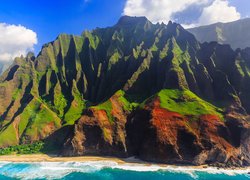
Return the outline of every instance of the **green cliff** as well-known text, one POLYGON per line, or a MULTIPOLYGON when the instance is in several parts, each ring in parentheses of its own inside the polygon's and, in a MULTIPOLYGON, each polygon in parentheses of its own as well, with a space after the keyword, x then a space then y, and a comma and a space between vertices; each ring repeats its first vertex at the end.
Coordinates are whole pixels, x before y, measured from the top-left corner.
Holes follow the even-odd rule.
MULTIPOLYGON (((63 34, 59 35, 55 41, 45 44, 37 57, 30 53, 24 58, 16 58, 14 63, 10 67, 0 78, 0 147, 6 147, 34 143, 41 140, 53 147, 60 147, 58 153, 70 155, 98 154, 113 155, 129 155, 138 154, 138 149, 131 148, 133 141, 129 140, 135 134, 134 127, 131 117, 135 117, 143 111, 152 112, 152 116, 145 115, 141 118, 149 119, 154 116, 154 106, 164 112, 169 111, 175 113, 191 122, 196 122, 195 128, 191 125, 182 125, 191 132, 192 136, 199 137, 198 131, 193 129, 200 126, 198 122, 211 116, 224 127, 229 114, 233 112, 245 117, 250 113, 250 53, 249 49, 233 51, 228 45, 220 45, 216 43, 208 43, 200 44, 195 37, 179 25, 171 22, 167 24, 153 24, 144 17, 138 18, 123 16, 114 27, 102 28, 83 32, 81 36, 76 36, 63 34), (87 142, 80 147, 81 142, 87 142), (160 105, 156 105, 159 99, 160 105)), ((140 158, 158 161, 157 157, 151 159, 147 153, 140 158)), ((181 150, 175 148, 176 153, 181 160, 181 150)), ((206 146, 198 139, 200 150, 206 146)), ((147 127, 141 120, 141 127, 147 127)), ((216 132, 214 136, 221 136, 216 132)), ((163 119, 168 117, 167 113, 163 119)))

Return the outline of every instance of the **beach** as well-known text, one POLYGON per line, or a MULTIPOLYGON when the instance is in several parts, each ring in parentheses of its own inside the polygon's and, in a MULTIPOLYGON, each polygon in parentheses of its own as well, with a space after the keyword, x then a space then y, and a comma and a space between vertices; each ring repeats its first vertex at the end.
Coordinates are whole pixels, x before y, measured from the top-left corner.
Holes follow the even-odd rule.
POLYGON ((68 157, 63 157, 55 155, 39 154, 35 154, 29 155, 31 154, 27 155, 6 155, 0 156, 0 162, 10 162, 17 163, 19 162, 23 163, 42 162, 99 162, 108 161, 117 163, 119 165, 129 164, 136 165, 151 166, 155 165, 164 168, 169 167, 173 168, 178 167, 184 167, 194 169, 201 169, 214 168, 218 169, 237 170, 249 170, 250 173, 250 167, 240 168, 222 168, 212 167, 208 165, 193 166, 191 165, 173 165, 156 163, 148 162, 137 159, 133 157, 127 158, 106 157, 104 156, 88 156, 68 157))
POLYGON ((90 156, 72 157, 61 157, 54 155, 38 154, 35 154, 31 155, 8 155, 0 156, 0 161, 17 162, 77 162, 96 161, 107 161, 107 160, 116 162, 120 164, 123 163, 125 163, 125 161, 121 159, 112 157, 106 157, 90 156))
POLYGON ((0 180, 8 178, 29 179, 67 179, 94 178, 101 179, 106 176, 109 177, 105 179, 122 179, 135 178, 164 179, 168 178, 173 179, 199 179, 199 177, 216 178, 221 178, 225 179, 233 177, 235 179, 248 179, 250 170, 249 168, 226 169, 222 168, 210 167, 206 165, 198 166, 185 166, 149 163, 133 158, 133 157, 124 159, 120 158, 110 157, 84 156, 80 157, 60 157, 52 155, 38 154, 32 155, 12 155, 0 156, 0 180))

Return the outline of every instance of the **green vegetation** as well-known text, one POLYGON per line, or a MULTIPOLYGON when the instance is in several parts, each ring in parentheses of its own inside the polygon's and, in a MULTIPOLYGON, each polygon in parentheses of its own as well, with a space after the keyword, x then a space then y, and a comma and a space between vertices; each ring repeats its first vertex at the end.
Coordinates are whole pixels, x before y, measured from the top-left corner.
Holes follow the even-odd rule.
POLYGON ((49 43, 48 47, 44 48, 44 51, 48 57, 49 61, 50 59, 51 66, 50 64, 51 68, 53 68, 57 73, 58 71, 58 69, 56 65, 56 59, 54 49, 51 43, 50 45, 49 43))
POLYGON ((44 136, 44 131, 48 128, 50 128, 46 126, 52 126, 58 128, 60 127, 61 119, 60 121, 59 117, 44 104, 37 99, 33 99, 27 106, 23 112, 20 117, 22 120, 19 125, 19 135, 27 135, 33 138, 35 138, 39 136, 44 136))
POLYGON ((55 107, 58 112, 58 116, 61 118, 63 117, 64 113, 64 109, 67 105, 67 101, 62 93, 61 88, 59 83, 58 83, 55 88, 54 95, 55 93, 54 98, 54 103, 55 107))
POLYGON ((23 90, 18 88, 13 92, 12 99, 15 100, 16 100, 22 91, 23 90))
POLYGON ((9 145, 14 145, 18 143, 18 140, 17 139, 15 130, 13 124, 10 124, 5 130, 0 133, 0 146, 9 145))
POLYGON ((31 137, 37 137, 39 134, 43 136, 44 131, 46 131, 46 128, 54 128, 54 127, 59 128, 60 126, 60 120, 53 112, 48 109, 47 108, 46 106, 42 105, 41 105, 36 113, 35 118, 30 121, 29 123, 29 127, 27 128, 26 135, 28 135, 31 137), (46 127, 47 126, 49 127, 46 127))
MULTIPOLYGON (((219 46, 217 48, 207 44, 200 45, 193 37, 188 35, 175 25, 154 25, 145 21, 138 23, 134 22, 130 24, 126 20, 124 28, 122 23, 110 28, 98 28, 92 31, 86 31, 80 36, 62 34, 53 42, 44 45, 42 50, 37 57, 32 60, 23 57, 15 59, 17 70, 7 70, 0 79, 0 110, 1 114, 0 129, 0 147, 13 146, 23 142, 33 142, 40 139, 44 139, 63 126, 72 125, 79 119, 87 108, 105 111, 110 122, 113 123, 115 119, 111 112, 118 112, 122 109, 127 115, 139 106, 142 107, 148 97, 157 92, 162 107, 174 112, 195 117, 205 114, 217 115, 223 120, 223 114, 221 109, 203 100, 188 90, 171 90, 171 88, 190 89, 201 94, 208 99, 215 96, 218 100, 219 107, 231 105, 226 103, 231 102, 231 97, 240 98, 245 109, 250 112, 248 100, 250 96, 249 91, 250 66, 247 61, 248 51, 239 50, 235 59, 223 55, 236 54, 227 47, 219 46), (228 81, 223 82, 215 76, 217 71, 226 76, 228 81), (234 76, 240 76, 245 77, 238 81, 234 76), (118 100, 119 110, 115 108, 118 100), (230 62, 231 68, 225 67, 230 62), (168 89, 160 91, 163 87, 168 89), (214 61, 209 64, 209 59, 214 61)), ((113 134, 106 128, 103 132, 106 139, 111 139, 113 134)))
POLYGON ((59 35, 58 39, 60 43, 60 47, 61 49, 60 48, 63 57, 65 57, 69 49, 69 47, 70 41, 72 37, 66 34, 63 34, 59 35))
POLYGON ((223 119, 223 115, 221 114, 222 110, 222 109, 218 108, 211 104, 203 100, 190 91, 188 90, 179 90, 165 89, 161 91, 156 95, 160 98, 161 106, 161 107, 169 110, 170 111, 179 113, 183 115, 190 115, 197 116, 209 114, 213 115, 217 115, 222 119, 223 119))
POLYGON ((65 114, 64 117, 64 121, 67 123, 64 125, 73 125, 77 119, 78 120, 81 116, 83 111, 86 107, 86 102, 82 97, 80 93, 76 87, 76 83, 74 81, 74 85, 72 91, 72 95, 74 96, 74 100, 73 100, 69 109, 65 114))
POLYGON ((83 41, 83 37, 73 36, 74 44, 75 42, 76 49, 78 53, 82 51, 83 41))
POLYGON ((188 62, 191 60, 189 53, 186 51, 182 51, 175 38, 172 38, 172 41, 173 47, 172 51, 174 55, 173 63, 175 67, 175 68, 179 67, 179 65, 185 61, 188 62))
POLYGON ((245 74, 241 66, 241 64, 240 60, 236 60, 235 64, 238 71, 241 75, 243 78, 245 75, 245 74))
MULTIPOLYGON (((138 108, 139 103, 133 102, 129 102, 124 91, 120 90, 115 93, 115 96, 118 96, 118 101, 124 106, 122 106, 124 110, 130 112, 136 108, 137 106, 138 108)), ((112 104, 110 99, 96 106, 93 106, 89 108, 93 108, 97 110, 104 110, 107 114, 108 117, 111 122, 115 121, 114 120, 111 111, 112 113, 112 104)))
POLYGON ((133 110, 140 105, 138 104, 140 103, 134 102, 129 102, 127 98, 126 99, 126 95, 124 91, 120 90, 117 92, 116 91, 116 95, 120 96, 119 97, 119 100, 123 105, 124 110, 131 112, 133 110))
POLYGON ((55 106, 59 113, 58 116, 62 118, 64 113, 64 108, 65 108, 67 104, 67 100, 65 98, 62 93, 60 93, 56 95, 55 96, 54 102, 55 106))
POLYGON ((115 121, 114 120, 113 117, 111 113, 112 109, 112 104, 110 100, 107 100, 107 101, 96 106, 91 107, 98 110, 105 110, 107 114, 108 118, 110 121, 111 122, 115 121))
POLYGON ((5 148, 1 148, 0 151, 0 155, 4 155, 17 154, 34 154, 41 153, 44 147, 44 143, 42 142, 36 142, 32 144, 26 144, 14 146, 12 146, 5 148))
POLYGON ((68 111, 65 113, 64 120, 67 123, 63 125, 73 125, 77 119, 78 120, 81 117, 82 113, 85 108, 85 101, 79 102, 73 101, 71 104, 71 105, 68 111))
POLYGON ((144 43, 143 41, 138 47, 137 45, 136 50, 134 47, 133 49, 133 55, 135 59, 138 59, 140 55, 140 54, 142 51, 142 47, 144 43))
POLYGON ((112 66, 116 64, 119 60, 121 57, 121 56, 118 51, 117 49, 116 52, 111 56, 109 61, 108 70, 110 70, 112 66))
POLYGON ((141 64, 137 70, 138 71, 135 71, 130 79, 128 80, 127 85, 128 87, 132 87, 135 82, 136 82, 139 77, 145 70, 149 69, 151 60, 152 60, 153 55, 152 54, 149 50, 147 56, 144 60, 143 60, 141 64))
POLYGON ((20 117, 22 120, 21 122, 20 120, 19 129, 19 134, 23 134, 23 133, 25 130, 30 120, 35 119, 36 114, 38 109, 41 104, 39 101, 36 101, 34 100, 32 101, 28 104, 23 112, 20 117))
POLYGON ((168 54, 170 40, 168 40, 167 43, 164 48, 160 51, 160 56, 159 54, 161 60, 162 59, 163 59, 167 57, 167 52, 168 54))
POLYGON ((83 34, 84 39, 85 38, 89 38, 88 39, 90 43, 90 45, 89 46, 96 50, 100 42, 100 41, 99 37, 94 35, 90 32, 89 31, 85 31, 83 34))

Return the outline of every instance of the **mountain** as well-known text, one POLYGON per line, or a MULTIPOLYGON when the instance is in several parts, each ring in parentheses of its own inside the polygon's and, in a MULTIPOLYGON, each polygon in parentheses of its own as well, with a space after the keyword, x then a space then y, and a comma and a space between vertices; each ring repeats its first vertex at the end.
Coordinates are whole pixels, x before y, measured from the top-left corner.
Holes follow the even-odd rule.
POLYGON ((52 151, 64 156, 101 155, 124 157, 133 156, 149 161, 166 163, 217 164, 223 164, 227 166, 244 166, 250 164, 250 125, 249 121, 250 105, 250 49, 233 51, 229 45, 221 45, 215 42, 200 44, 193 35, 176 23, 160 24, 153 24, 144 17, 133 17, 123 16, 114 27, 102 28, 83 32, 81 36, 76 36, 63 34, 59 35, 55 41, 45 44, 37 57, 30 53, 24 58, 17 58, 8 70, 4 72, 0 79, 0 147, 7 152, 16 149, 16 145, 32 144, 38 141, 44 141, 44 152, 52 151), (15 148, 7 148, 14 145, 15 148))
POLYGON ((4 67, 4 65, 1 61, 0 64, 0 74, 2 74, 2 73, 4 70, 3 71, 4 67))
POLYGON ((0 75, 12 64, 9 62, 4 62, 0 61, 0 75))
POLYGON ((230 44, 233 49, 250 47, 250 34, 249 30, 250 26, 250 18, 245 18, 247 19, 242 19, 237 21, 226 23, 218 23, 210 25, 193 28, 192 29, 188 29, 188 31, 195 35, 196 38, 201 42, 207 42, 216 41, 220 43, 221 44, 230 44))

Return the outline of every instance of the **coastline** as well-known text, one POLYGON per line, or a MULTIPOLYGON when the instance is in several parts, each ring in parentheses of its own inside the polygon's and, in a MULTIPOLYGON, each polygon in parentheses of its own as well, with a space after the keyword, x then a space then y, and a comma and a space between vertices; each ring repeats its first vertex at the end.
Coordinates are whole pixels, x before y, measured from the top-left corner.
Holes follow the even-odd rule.
POLYGON ((96 161, 104 161, 108 160, 116 162, 120 164, 123 163, 125 163, 125 161, 121 160, 121 159, 113 157, 106 157, 92 156, 88 156, 70 157, 62 157, 54 155, 40 154, 34 154, 30 155, 30 154, 28 155, 6 155, 0 156, 0 162, 6 161, 9 162, 77 162, 96 161))
POLYGON ((84 156, 82 157, 58 157, 53 155, 37 154, 32 155, 16 155, 0 156, 0 176, 3 180, 7 177, 22 179, 59 179, 66 178, 86 177, 86 178, 98 176, 102 177, 103 175, 107 174, 115 179, 119 179, 121 177, 143 177, 148 176, 152 179, 160 177, 177 177, 191 179, 197 179, 200 177, 207 177, 211 179, 218 177, 226 179, 229 177, 239 177, 245 180, 250 177, 250 167, 244 168, 219 168, 206 165, 198 166, 160 164, 145 162, 132 157, 124 159, 113 157, 84 156))
POLYGON ((181 168, 189 170, 199 170, 206 171, 206 169, 223 170, 237 171, 239 170, 246 171, 250 174, 250 167, 232 168, 222 168, 206 165, 195 166, 191 165, 180 165, 176 164, 176 165, 152 163, 153 162, 146 162, 139 159, 133 158, 135 157, 125 158, 94 156, 90 156, 68 157, 60 157, 55 155, 37 154, 33 154, 31 155, 6 155, 0 156, 0 163, 2 162, 19 163, 38 163, 42 162, 55 163, 65 163, 69 162, 70 163, 74 162, 78 163, 93 162, 112 162, 117 163, 117 165, 145 166, 146 167, 156 166, 160 168, 161 169, 170 169, 181 168))

